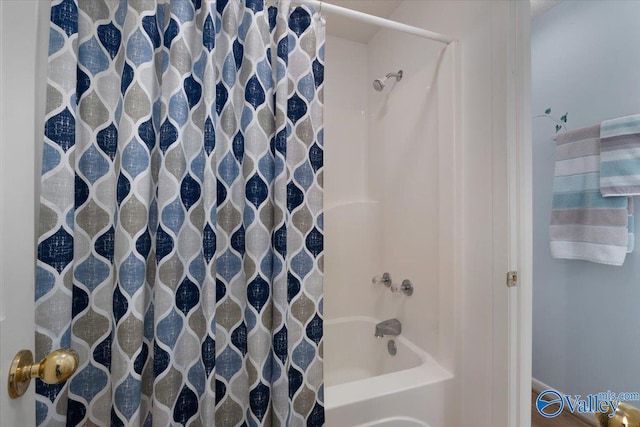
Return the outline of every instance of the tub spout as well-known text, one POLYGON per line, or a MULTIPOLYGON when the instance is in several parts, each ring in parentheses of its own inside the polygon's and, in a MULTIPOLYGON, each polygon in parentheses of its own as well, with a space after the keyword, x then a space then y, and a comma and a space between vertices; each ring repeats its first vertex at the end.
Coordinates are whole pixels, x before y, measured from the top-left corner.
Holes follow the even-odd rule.
POLYGON ((390 335, 395 336, 400 335, 402 329, 400 320, 393 318, 395 319, 389 319, 379 323, 376 325, 375 330, 374 336, 377 338, 382 338, 386 335, 390 335))

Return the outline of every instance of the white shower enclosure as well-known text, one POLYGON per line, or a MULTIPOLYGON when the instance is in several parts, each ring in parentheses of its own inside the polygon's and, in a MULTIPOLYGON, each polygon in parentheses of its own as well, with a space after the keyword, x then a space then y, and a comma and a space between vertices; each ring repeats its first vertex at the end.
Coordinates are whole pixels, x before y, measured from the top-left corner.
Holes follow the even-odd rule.
MULTIPOLYGON (((454 155, 460 148, 456 132, 456 84, 459 80, 456 59, 457 42, 448 45, 396 31, 380 29, 367 44, 328 35, 326 45, 325 96, 325 281, 325 393, 327 425, 358 425, 394 416, 408 416, 432 426, 452 425, 446 402, 452 400, 455 347, 454 292, 459 283, 456 265, 459 237, 455 196, 459 158, 454 155), (414 284, 414 294, 408 296, 372 282, 372 277, 385 273, 390 273, 394 287, 409 279, 414 284), (403 325, 400 336, 374 337, 375 323, 396 318, 403 325), (375 90, 371 82, 399 70, 403 71, 402 80, 388 79, 381 91, 375 90), (396 356, 388 355, 387 346, 390 340, 401 343, 408 339, 409 346, 399 344, 396 356)), ((410 12, 413 4, 399 6, 395 14, 410 12)))

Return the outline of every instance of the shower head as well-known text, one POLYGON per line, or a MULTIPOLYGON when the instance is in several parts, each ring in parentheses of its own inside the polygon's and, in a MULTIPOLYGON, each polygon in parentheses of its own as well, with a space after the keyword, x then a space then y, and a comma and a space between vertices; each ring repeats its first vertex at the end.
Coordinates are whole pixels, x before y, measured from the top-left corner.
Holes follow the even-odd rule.
POLYGON ((382 79, 378 79, 374 80, 373 85, 374 89, 379 92, 383 90, 385 86, 384 80, 385 80, 387 79, 385 78, 383 81, 382 79))
POLYGON ((383 79, 377 79, 373 81, 373 86, 375 90, 379 92, 383 90, 385 87, 385 83, 387 79, 394 77, 396 81, 400 81, 403 76, 403 72, 404 71, 400 70, 396 73, 390 73, 386 75, 383 79))

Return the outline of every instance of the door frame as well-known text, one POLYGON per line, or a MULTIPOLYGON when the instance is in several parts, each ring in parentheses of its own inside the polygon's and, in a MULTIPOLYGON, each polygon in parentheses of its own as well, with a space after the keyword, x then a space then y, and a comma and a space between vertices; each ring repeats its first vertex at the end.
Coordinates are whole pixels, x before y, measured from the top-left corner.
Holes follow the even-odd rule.
POLYGON ((532 143, 531 120, 531 18, 530 3, 526 1, 509 2, 508 11, 509 38, 507 51, 509 68, 508 73, 507 103, 510 107, 507 112, 508 200, 509 270, 514 270, 518 272, 517 287, 510 288, 508 313, 509 321, 509 425, 514 426, 527 427, 531 425, 532 334, 532 191, 532 143))

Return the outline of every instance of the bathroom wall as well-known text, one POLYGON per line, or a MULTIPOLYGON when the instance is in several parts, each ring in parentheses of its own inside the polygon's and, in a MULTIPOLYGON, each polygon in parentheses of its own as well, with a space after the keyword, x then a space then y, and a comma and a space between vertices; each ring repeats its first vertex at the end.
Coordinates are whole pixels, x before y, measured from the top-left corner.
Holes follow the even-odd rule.
MULTIPOLYGON (((640 314, 638 303, 640 299, 640 247, 636 241, 636 250, 628 255, 622 268, 581 261, 551 259, 548 236, 555 154, 554 123, 547 118, 534 118, 533 123, 533 298, 533 374, 534 378, 565 393, 584 395, 608 390, 640 392, 640 341, 637 337, 640 314)), ((534 20, 532 27, 532 110, 534 117, 549 108, 557 118, 568 111, 568 129, 575 129, 608 119, 640 112, 640 1, 581 2, 565 1, 534 20)), ((636 215, 636 231, 640 223, 640 215, 636 215)), ((636 197, 635 207, 637 213, 640 206, 636 197)))
POLYGON ((440 61, 445 54, 445 45, 396 31, 380 30, 368 44, 368 82, 402 69, 404 74, 401 81, 387 80, 387 86, 381 93, 368 86, 367 97, 369 109, 368 172, 369 196, 380 203, 382 223, 380 228, 382 265, 376 266, 378 275, 387 270, 398 285, 405 279, 411 280, 415 288, 413 296, 393 294, 380 287, 375 303, 375 312, 383 319, 397 317, 403 324, 403 333, 438 359, 439 353, 439 295, 440 291, 439 264, 439 164, 440 128, 453 128, 453 118, 450 111, 448 116, 438 107, 441 96, 452 96, 452 83, 448 93, 439 94, 443 81, 453 82, 453 71, 449 61, 440 61))
POLYGON ((367 195, 367 158, 368 142, 366 94, 370 87, 367 71, 367 52, 365 44, 328 35, 325 50, 325 71, 324 98, 325 102, 324 119, 324 202, 325 206, 324 221, 325 232, 324 279, 324 317, 328 320, 340 317, 361 315, 374 316, 372 302, 376 294, 370 280, 381 264, 381 237, 379 230, 381 222, 379 204, 367 195))
MULTIPOLYGON (((328 37, 326 46, 325 103, 325 319, 363 314, 381 320, 397 317, 403 324, 403 334, 434 356, 439 357, 439 228, 440 224, 439 187, 439 138, 453 129, 453 114, 445 115, 438 103, 438 90, 448 90, 450 98, 453 84, 452 53, 447 60, 443 44, 392 31, 379 31, 367 45, 336 37, 328 37), (414 284, 415 292, 411 297, 391 292, 385 286, 372 284, 371 278, 389 271, 396 285, 409 278, 414 284), (389 80, 383 92, 373 90, 372 81, 403 68, 404 78, 399 82, 389 80), (395 49, 400 44, 407 49, 395 49)), ((453 357, 449 357, 447 366, 451 368, 453 357)), ((445 102, 451 111, 453 104, 445 102)), ((447 314, 453 313, 449 305, 447 314)))
POLYGON ((369 86, 367 79, 367 52, 364 44, 334 36, 327 36, 325 48, 325 64, 326 62, 324 92, 325 108, 324 112, 325 126, 325 144, 327 149, 325 153, 325 194, 325 209, 357 201, 366 200, 366 149, 367 141, 366 116, 367 104, 366 96, 369 86))

